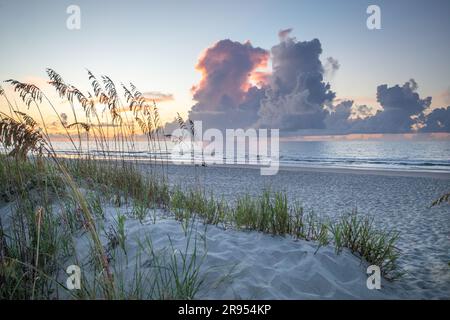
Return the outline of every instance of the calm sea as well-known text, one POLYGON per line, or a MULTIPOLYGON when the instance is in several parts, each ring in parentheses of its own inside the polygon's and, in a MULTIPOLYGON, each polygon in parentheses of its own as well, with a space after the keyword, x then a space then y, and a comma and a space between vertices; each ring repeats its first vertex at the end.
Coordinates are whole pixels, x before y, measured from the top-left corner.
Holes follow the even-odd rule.
POLYGON ((290 142, 282 143, 280 149, 280 162, 288 164, 305 166, 309 165, 316 166, 349 167, 380 169, 412 170, 429 171, 445 171, 450 172, 450 141, 408 141, 332 141, 325 142, 321 141, 307 142, 290 142))
MULTIPOLYGON (((445 140, 433 141, 415 141, 411 140, 397 141, 358 141, 334 141, 280 142, 279 160, 281 165, 296 166, 355 168, 382 169, 450 172, 450 141, 445 140)), ((184 146, 184 152, 176 154, 170 152, 165 152, 165 144, 161 142, 160 147, 164 152, 148 152, 153 149, 145 142, 140 141, 131 146, 124 146, 128 157, 144 161, 149 159, 162 158, 169 158, 175 162, 190 159, 191 154, 188 146, 184 146)), ((70 143, 57 141, 52 144, 60 155, 76 155, 74 148, 70 143)), ((100 156, 104 153, 91 142, 89 152, 100 156)), ((199 162, 205 159, 208 163, 208 157, 201 154, 200 150, 196 150, 194 157, 199 162)), ((117 153, 119 147, 111 143, 108 148, 112 156, 117 153)), ((239 163, 250 162, 249 152, 245 150, 245 154, 239 163)), ((167 146, 169 151, 174 147, 174 143, 168 141, 167 146)), ((264 155, 257 155, 258 161, 264 159, 264 155)), ((83 151, 87 151, 87 146, 83 143, 83 151)), ((225 160, 227 156, 219 155, 225 160)))

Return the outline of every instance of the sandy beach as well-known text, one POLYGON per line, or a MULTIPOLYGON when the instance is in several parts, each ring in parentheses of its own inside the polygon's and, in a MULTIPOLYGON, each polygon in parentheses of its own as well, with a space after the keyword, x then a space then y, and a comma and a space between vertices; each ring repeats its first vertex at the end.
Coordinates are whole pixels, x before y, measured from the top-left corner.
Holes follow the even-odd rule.
POLYGON ((265 188, 284 191, 291 202, 298 201, 308 210, 312 210, 322 216, 333 217, 357 209, 359 214, 371 216, 379 228, 400 231, 400 238, 398 244, 401 254, 400 262, 405 274, 397 284, 407 287, 411 298, 450 298, 450 274, 448 265, 450 248, 450 218, 447 206, 429 208, 432 201, 450 189, 450 181, 448 174, 392 171, 358 170, 330 168, 282 168, 276 176, 261 176, 255 168, 223 166, 194 167, 186 165, 169 165, 169 180, 172 185, 190 186, 196 180, 192 178, 197 175, 200 183, 206 191, 232 202, 242 193, 257 195, 265 188))
MULTIPOLYGON (((316 166, 312 165, 308 166, 303 166, 280 164, 279 170, 282 171, 307 172, 330 173, 355 174, 376 175, 388 176, 411 177, 436 178, 437 179, 450 179, 450 172, 445 171, 415 170, 382 169, 360 168, 356 167, 352 168, 333 166, 328 167, 324 166, 316 166)), ((223 168, 236 168, 260 170, 261 167, 257 165, 233 164, 228 165, 226 164, 214 164, 209 166, 223 168)))
MULTIPOLYGON (((195 299, 381 299, 412 298, 408 290, 404 290, 401 283, 392 283, 382 279, 382 290, 369 290, 366 285, 367 277, 365 271, 368 265, 347 250, 338 255, 331 246, 319 248, 316 243, 293 239, 289 237, 274 236, 252 231, 239 231, 218 226, 206 226, 199 222, 194 222, 189 228, 191 244, 187 251, 192 255, 195 240, 197 244, 197 255, 203 258, 200 271, 205 280, 195 299)), ((166 212, 157 209, 155 213, 156 220, 148 219, 142 224, 137 221, 129 220, 126 224, 130 241, 127 244, 127 258, 130 262, 123 273, 129 282, 133 281, 134 260, 138 247, 135 240, 151 237, 154 249, 163 251, 172 246, 179 252, 186 252, 188 238, 180 222, 176 221, 166 212)), ((111 224, 117 216, 117 208, 107 207, 108 224, 111 224)), ((86 252, 85 242, 80 242, 79 252, 86 252)), ((121 212, 126 213, 128 209, 122 207, 121 212)), ((143 261, 144 266, 149 261, 143 261)))
MULTIPOLYGON (((399 232, 400 236, 396 245, 399 252, 399 267, 404 276, 393 281, 382 278, 381 290, 369 290, 366 283, 368 263, 347 248, 338 253, 332 243, 321 245, 316 241, 307 241, 286 234, 282 236, 238 228, 223 221, 213 225, 195 216, 184 221, 176 218, 176 208, 151 207, 143 209, 145 214, 138 218, 139 203, 134 200, 107 198, 95 188, 81 189, 88 202, 97 207, 95 221, 102 246, 107 252, 116 280, 124 290, 132 292, 137 270, 146 273, 152 270, 155 259, 163 259, 162 270, 193 276, 182 261, 193 261, 200 286, 193 297, 197 299, 448 299, 450 295, 449 249, 450 219, 447 205, 429 207, 434 200, 450 189, 450 180, 446 174, 427 172, 308 167, 282 167, 276 176, 261 176, 258 167, 211 165, 207 166, 146 164, 138 161, 137 167, 142 177, 165 168, 170 190, 183 189, 196 190, 200 187, 207 196, 211 195, 233 206, 238 198, 246 194, 258 198, 264 190, 279 191, 286 195, 289 204, 300 204, 306 212, 313 212, 321 218, 332 221, 356 209, 359 216, 371 217, 379 230, 399 232), (152 249, 150 254, 142 248, 152 249)), ((85 281, 92 283, 96 273, 92 263, 92 244, 89 233, 82 227, 71 236, 77 255, 77 263, 82 267, 85 281)), ((11 219, 20 202, 0 202, 0 215, 4 230, 11 230, 11 219)), ((77 212, 77 205, 53 201, 52 212, 65 223, 64 210, 77 212)), ((70 256, 58 261, 62 266, 75 263, 70 256)), ((57 276, 59 282, 64 284, 67 274, 61 269, 57 276)), ((153 285, 155 279, 151 278, 139 285, 145 287, 153 285)), ((63 290, 58 292, 58 298, 71 298, 63 290)), ((173 274, 161 277, 172 280, 173 274)), ((162 292, 157 298, 164 298, 166 293, 162 292)), ((139 296, 139 298, 155 298, 154 296, 139 296)))
MULTIPOLYGON (((203 280, 195 299, 397 299, 422 298, 426 296, 410 294, 411 287, 402 282, 392 282, 382 279, 382 290, 369 290, 366 285, 367 277, 365 272, 368 265, 346 249, 338 255, 332 246, 318 247, 317 243, 294 239, 290 237, 274 236, 253 231, 240 231, 218 226, 205 225, 199 221, 194 221, 186 228, 168 212, 157 209, 152 211, 148 218, 143 221, 130 218, 133 208, 126 205, 119 207, 105 204, 105 219, 102 224, 106 231, 113 228, 119 216, 123 215, 127 217, 125 224, 127 239, 124 249, 115 251, 113 256, 116 281, 131 291, 135 280, 135 268, 152 269, 152 256, 142 256, 141 245, 147 241, 152 242, 152 249, 157 252, 159 257, 184 256, 194 260, 199 267, 199 275, 203 280)), ((82 283, 92 281, 94 272, 90 269, 91 257, 89 234, 81 233, 74 238, 75 248, 79 254, 78 262, 83 271, 82 283)), ((7 228, 11 222, 4 218, 9 216, 12 205, 1 206, 0 213, 7 228)), ((101 240, 106 249, 109 244, 108 235, 103 232, 101 240)), ((57 280, 63 283, 68 275, 60 271, 57 280)), ((59 290, 58 297, 66 299, 71 297, 63 290, 59 290)), ((144 286, 151 287, 152 283, 148 278, 144 286)), ((182 263, 178 262, 178 269, 183 269, 182 263)), ((70 259, 61 264, 70 263, 70 259)))

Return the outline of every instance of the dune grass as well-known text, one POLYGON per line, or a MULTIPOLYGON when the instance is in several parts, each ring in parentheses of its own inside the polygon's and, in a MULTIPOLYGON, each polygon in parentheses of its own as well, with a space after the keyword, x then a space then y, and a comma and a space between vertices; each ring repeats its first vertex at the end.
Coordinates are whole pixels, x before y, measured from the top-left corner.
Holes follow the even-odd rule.
MULTIPOLYGON (((100 298, 111 299, 134 298, 193 298, 203 282, 199 272, 201 260, 196 251, 197 242, 189 231, 194 220, 223 227, 257 231, 279 236, 291 236, 298 239, 317 242, 318 247, 332 243, 338 253, 346 247, 369 263, 379 265, 386 277, 396 278, 398 251, 395 247, 398 234, 376 230, 371 220, 357 215, 346 215, 332 221, 320 217, 313 212, 305 212, 301 205, 288 203, 285 193, 267 190, 257 197, 241 194, 232 205, 207 193, 198 185, 192 188, 168 187, 167 160, 157 158, 156 152, 168 152, 156 105, 148 102, 134 85, 122 86, 124 104, 118 90, 110 77, 97 78, 88 71, 92 91, 85 94, 75 87, 66 83, 55 71, 48 69, 50 83, 59 95, 70 104, 75 122, 69 124, 43 92, 34 85, 8 80, 13 89, 23 101, 25 108, 11 103, 3 89, 1 93, 9 107, 10 114, 0 113, 0 140, 3 150, 0 155, 0 202, 13 204, 8 225, 1 216, 0 225, 0 284, 0 298, 29 299, 45 299, 59 297, 60 293, 73 298, 100 298), (185 227, 188 246, 195 248, 188 254, 175 255, 173 246, 166 249, 173 254, 155 252, 149 239, 140 245, 139 259, 150 260, 157 262, 151 270, 135 267, 132 287, 119 280, 128 269, 115 265, 117 254, 127 254, 126 216, 119 215, 112 228, 104 229, 105 213, 104 202, 113 202, 116 207, 132 204, 131 217, 143 222, 153 208, 161 208, 174 215, 185 227), (66 292, 64 283, 59 283, 57 275, 64 271, 61 264, 71 259, 77 262, 85 253, 77 252, 74 239, 84 234, 90 235, 89 267, 94 275, 80 292, 66 292), (52 109, 59 120, 59 125, 76 152, 77 157, 67 158, 54 150, 50 133, 41 111, 44 103, 52 109), (148 143, 147 173, 143 175, 138 161, 132 157, 137 139, 143 139, 148 143), (25 112, 29 108, 35 108, 42 119, 40 124, 25 112), (102 242, 102 237, 107 239, 107 243, 102 242)), ((180 126, 187 126, 180 117, 180 126)))
MULTIPOLYGON (((55 286, 46 280, 52 278, 56 270, 44 267, 49 259, 45 259, 46 254, 59 262, 59 251, 77 256, 77 252, 71 251, 70 239, 58 237, 49 231, 70 235, 79 232, 86 232, 90 235, 93 263, 102 279, 94 281, 92 292, 84 292, 84 296, 113 299, 118 295, 107 252, 100 239, 102 231, 97 222, 103 213, 98 199, 91 203, 83 192, 86 188, 99 189, 103 195, 112 196, 120 207, 122 199, 126 202, 132 199, 147 206, 154 203, 163 207, 168 201, 168 192, 165 182, 166 162, 149 161, 153 168, 157 166, 162 175, 152 174, 145 178, 137 172, 134 165, 125 159, 125 154, 134 151, 135 125, 141 130, 140 137, 146 139, 151 150, 162 150, 161 139, 163 134, 156 105, 148 102, 134 85, 122 86, 127 106, 122 105, 117 88, 109 77, 103 76, 99 79, 87 71, 93 92, 83 93, 75 87, 64 82, 60 75, 53 70, 47 69, 51 84, 59 95, 70 104, 75 122, 67 123, 67 116, 63 116, 43 91, 34 85, 14 80, 7 80, 26 106, 22 109, 10 100, 2 88, 1 93, 9 108, 9 114, 0 113, 0 141, 3 148, 0 175, 0 191, 3 201, 17 203, 30 203, 29 207, 12 210, 11 219, 19 221, 18 226, 9 224, 1 228, 1 250, 0 277, 6 285, 2 287, 2 297, 13 298, 48 298, 54 292, 55 286), (52 109, 59 120, 59 126, 77 154, 76 159, 65 159, 55 153, 48 127, 41 110, 45 104, 52 109), (51 210, 40 209, 50 207, 56 203, 73 203, 73 206, 62 206, 62 216, 55 216, 51 210), (47 285, 46 295, 36 295, 40 279, 47 285), (40 124, 23 110, 33 108, 39 113, 40 124), (120 112, 124 107, 132 111, 132 118, 120 112), (47 236, 51 236, 53 247, 47 245, 47 236), (89 152, 94 145, 98 153, 89 152), (32 219, 33 215, 39 217, 38 223, 32 219), (87 150, 83 148, 83 142, 87 142, 87 150), (47 229, 47 220, 49 225, 55 229, 47 229), (61 251, 59 244, 65 244, 61 251), (46 276, 36 275, 38 271, 46 276)), ((110 234, 110 238, 116 238, 120 247, 125 248, 124 218, 117 220, 117 233, 110 234)))
POLYGON ((373 219, 369 217, 360 217, 355 210, 354 212, 341 216, 335 223, 330 224, 331 231, 337 252, 340 252, 343 248, 347 248, 358 255, 365 260, 374 265, 379 266, 384 276, 390 279, 398 278, 402 273, 398 270, 397 261, 399 257, 399 252, 395 246, 399 233, 392 231, 381 231, 376 229, 373 223, 373 219))

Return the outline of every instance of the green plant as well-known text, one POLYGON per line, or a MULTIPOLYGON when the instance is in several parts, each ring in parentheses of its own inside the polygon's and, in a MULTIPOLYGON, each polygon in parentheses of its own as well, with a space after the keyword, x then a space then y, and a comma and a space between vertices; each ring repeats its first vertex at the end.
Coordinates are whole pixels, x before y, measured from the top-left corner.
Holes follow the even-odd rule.
POLYGON ((194 235, 194 225, 191 223, 186 233, 186 243, 182 250, 175 247, 170 237, 168 238, 170 245, 164 249, 159 251, 154 248, 152 241, 148 237, 140 244, 143 254, 147 259, 143 266, 153 271, 149 275, 153 285, 152 289, 153 297, 159 299, 193 299, 204 282, 204 278, 200 273, 200 268, 206 256, 206 252, 199 254, 197 239, 194 235))
POLYGON ((342 217, 330 225, 337 253, 340 252, 343 248, 347 248, 354 253, 356 253, 362 258, 371 264, 379 266, 384 276, 391 279, 398 278, 401 274, 398 270, 397 261, 399 257, 399 251, 395 246, 397 240, 399 235, 397 232, 389 231, 380 231, 375 228, 372 219, 368 217, 359 217, 355 211, 342 217))
POLYGON ((450 203, 450 193, 446 193, 434 201, 432 202, 431 206, 437 206, 445 202, 450 203))
POLYGON ((133 216, 139 220, 142 223, 147 216, 148 216, 149 210, 148 203, 147 201, 137 200, 133 202, 133 216))

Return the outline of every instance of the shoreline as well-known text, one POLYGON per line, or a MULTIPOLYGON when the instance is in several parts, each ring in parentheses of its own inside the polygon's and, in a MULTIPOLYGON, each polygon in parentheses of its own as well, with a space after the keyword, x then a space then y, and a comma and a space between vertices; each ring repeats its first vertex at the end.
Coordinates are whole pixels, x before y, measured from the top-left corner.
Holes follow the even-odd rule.
MULTIPOLYGON (((313 166, 302 166, 280 165, 279 170, 282 171, 309 172, 329 173, 350 174, 377 175, 391 176, 414 177, 436 178, 443 179, 450 179, 450 172, 434 172, 428 171, 410 170, 388 169, 357 168, 335 167, 313 166)), ((230 165, 239 168, 251 168, 255 166, 249 165, 230 165)), ((258 169, 261 167, 258 166, 252 169, 258 169)), ((227 165, 218 165, 220 166, 227 167, 227 165)))
MULTIPOLYGON (((326 173, 341 174, 372 175, 380 176, 400 177, 429 178, 445 180, 450 180, 450 172, 444 171, 410 170, 380 168, 346 167, 313 165, 309 166, 293 165, 279 164, 279 171, 290 172, 326 173)), ((204 168, 200 163, 196 164, 181 162, 165 161, 150 159, 104 159, 98 158, 96 159, 90 159, 95 161, 118 162, 124 161, 128 163, 132 162, 140 166, 156 166, 165 165, 179 167, 183 166, 204 168)), ((236 164, 228 164, 222 163, 220 164, 207 164, 206 168, 249 169, 256 170, 269 167, 265 165, 247 164, 242 163, 236 164)), ((74 158, 61 157, 57 157, 66 160, 71 160, 74 158)))
MULTIPOLYGON (((302 166, 286 165, 280 164, 279 171, 304 172, 332 173, 343 174, 379 175, 388 176, 413 177, 444 179, 450 179, 450 172, 446 172, 413 170, 385 169, 363 168, 354 167, 352 168, 344 167, 336 167, 314 166, 302 166)), ((262 166, 250 164, 207 164, 207 167, 225 168, 248 169, 259 170, 259 169, 268 166, 262 166)), ((191 167, 195 165, 187 163, 179 163, 169 162, 168 164, 172 166, 187 166, 191 167)), ((201 167, 201 165, 196 165, 197 167, 201 167)))

